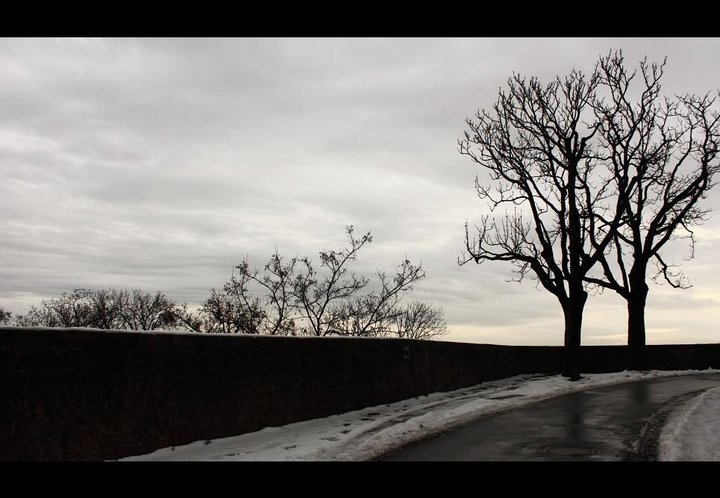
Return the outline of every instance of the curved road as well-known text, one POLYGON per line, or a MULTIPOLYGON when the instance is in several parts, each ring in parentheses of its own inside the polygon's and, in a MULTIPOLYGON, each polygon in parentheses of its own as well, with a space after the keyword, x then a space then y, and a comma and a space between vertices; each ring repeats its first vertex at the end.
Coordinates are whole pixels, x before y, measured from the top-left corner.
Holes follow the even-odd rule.
POLYGON ((482 417, 470 424, 421 442, 410 445, 383 459, 401 461, 465 461, 544 461, 655 460, 657 437, 670 410, 679 403, 707 389, 720 386, 720 374, 700 375, 662 378, 596 388, 565 395, 482 417))

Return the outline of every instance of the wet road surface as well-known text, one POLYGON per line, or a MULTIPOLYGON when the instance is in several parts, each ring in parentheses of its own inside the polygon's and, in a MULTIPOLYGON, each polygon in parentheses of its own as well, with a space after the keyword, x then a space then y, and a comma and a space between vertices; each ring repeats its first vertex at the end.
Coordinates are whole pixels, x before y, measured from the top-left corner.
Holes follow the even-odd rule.
POLYGON ((667 412, 677 403, 707 389, 720 386, 720 373, 655 379, 596 388, 569 394, 482 417, 470 424, 421 442, 410 445, 383 459, 401 461, 597 461, 654 459, 654 445, 667 412))

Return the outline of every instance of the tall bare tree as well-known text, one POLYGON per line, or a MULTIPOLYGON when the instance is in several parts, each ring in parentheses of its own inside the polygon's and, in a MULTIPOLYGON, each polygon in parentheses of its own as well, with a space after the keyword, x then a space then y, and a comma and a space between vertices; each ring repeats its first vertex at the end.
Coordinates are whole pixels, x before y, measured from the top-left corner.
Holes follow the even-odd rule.
MULTIPOLYGON (((587 281, 616 292, 627 301, 628 321, 629 368, 639 367, 646 341, 645 324, 645 309, 649 288, 647 284, 648 269, 654 264, 657 270, 653 278, 663 278, 672 286, 678 288, 688 287, 683 274, 674 270, 661 252, 669 241, 685 238, 689 241, 691 258, 694 250, 693 227, 703 222, 710 210, 700 208, 699 203, 714 184, 714 176, 720 167, 718 152, 720 145, 720 116, 715 105, 717 97, 690 95, 679 96, 671 99, 662 97, 660 84, 666 62, 649 64, 646 59, 640 62, 640 72, 627 70, 621 51, 600 60, 600 83, 605 90, 604 97, 593 104, 599 124, 598 142, 616 189, 626 196, 622 212, 622 225, 614 234, 612 253, 601 259, 604 277, 588 276, 587 281), (626 188, 627 182, 634 182, 631 189, 626 188), (631 99, 632 91, 640 97, 631 99)), ((593 213, 599 225, 610 223, 599 213, 593 213)))
POLYGON ((593 140, 601 126, 594 117, 593 106, 601 76, 597 67, 590 77, 574 69, 569 75, 544 84, 534 77, 528 79, 515 73, 508 81, 506 90, 500 90, 498 99, 491 109, 478 111, 475 118, 465 120, 469 129, 458 143, 460 153, 469 157, 489 174, 492 186, 484 186, 477 176, 475 184, 479 197, 488 202, 491 211, 509 205, 513 210, 498 218, 483 217, 473 238, 466 223, 466 254, 459 262, 507 261, 513 264, 517 282, 529 274, 558 299, 564 314, 564 357, 562 373, 571 379, 580 378, 580 349, 583 311, 587 299, 584 278, 603 254, 620 222, 622 196, 611 197, 612 182, 593 174, 602 160, 594 149, 593 140), (609 213, 608 225, 596 226, 592 212, 609 213))

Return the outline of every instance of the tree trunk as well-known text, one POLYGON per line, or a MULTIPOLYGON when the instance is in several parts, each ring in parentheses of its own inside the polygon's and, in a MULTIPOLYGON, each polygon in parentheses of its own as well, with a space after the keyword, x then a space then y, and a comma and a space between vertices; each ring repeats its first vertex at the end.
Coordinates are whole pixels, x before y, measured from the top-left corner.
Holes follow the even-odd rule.
POLYGON ((633 270, 630 275, 631 287, 631 292, 627 300, 628 316, 628 370, 638 370, 644 368, 644 357, 646 342, 645 319, 645 310, 648 291, 648 287, 645 281, 645 272, 643 268, 638 271, 633 270))
POLYGON ((563 362, 561 374, 571 380, 576 380, 580 379, 581 362, 581 340, 582 320, 584 308, 587 298, 587 292, 581 290, 563 305, 564 320, 565 324, 563 362))
POLYGON ((583 250, 582 224, 579 213, 576 186, 577 170, 580 157, 582 153, 577 147, 577 133, 574 133, 575 145, 571 136, 565 139, 565 148, 569 153, 567 169, 568 174, 567 187, 567 196, 568 216, 567 235, 568 243, 566 255, 569 261, 568 297, 563 306, 565 322, 565 343, 562 374, 572 380, 578 380, 580 376, 580 354, 582 319, 584 307, 587 299, 587 293, 583 288, 583 279, 584 273, 581 269, 581 257, 583 250))

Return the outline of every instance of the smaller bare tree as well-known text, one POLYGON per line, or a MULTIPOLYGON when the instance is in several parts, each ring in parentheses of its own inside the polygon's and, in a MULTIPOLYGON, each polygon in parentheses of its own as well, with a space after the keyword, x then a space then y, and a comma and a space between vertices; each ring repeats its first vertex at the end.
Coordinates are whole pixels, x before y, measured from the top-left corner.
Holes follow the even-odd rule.
POLYGON ((212 290, 211 295, 196 312, 191 312, 185 303, 176 310, 178 324, 191 331, 206 332, 282 335, 311 335, 380 336, 393 334, 394 320, 404 311, 401 305, 401 297, 412 289, 412 285, 426 275, 420 265, 414 265, 407 259, 398 265, 393 276, 378 270, 378 285, 374 290, 361 294, 368 286, 370 279, 350 272, 349 266, 364 245, 373 242, 369 232, 357 239, 352 226, 345 226, 349 244, 345 249, 320 252, 320 265, 318 269, 309 258, 283 258, 276 249, 262 269, 252 268, 247 259, 235 267, 231 278, 225 285, 222 291, 212 290))
POLYGON ((148 331, 160 329, 166 329, 175 325, 177 321, 177 305, 163 293, 159 291, 153 294, 137 289, 130 291, 124 291, 123 305, 121 308, 121 314, 124 326, 131 330, 144 330, 148 331))
POLYGON ((295 267, 297 263, 297 258, 291 258, 286 264, 277 249, 264 266, 262 274, 257 268, 251 270, 247 259, 235 268, 238 276, 243 278, 248 282, 254 282, 265 291, 265 299, 266 306, 262 329, 263 333, 274 335, 296 335, 297 327, 296 322, 297 308, 294 304, 294 289, 295 267))
POLYGON ((266 315, 262 305, 260 299, 251 295, 248 285, 251 279, 247 273, 234 271, 230 280, 226 282, 222 291, 212 289, 210 297, 204 302, 199 311, 205 332, 214 333, 233 333, 256 334, 260 333, 260 327, 266 315))
POLYGON ((202 311, 191 311, 188 307, 187 303, 182 303, 184 304, 175 307, 175 315, 176 325, 186 330, 194 332, 206 332, 205 320, 201 312, 202 311))
POLYGON ((2 307, 0 305, 0 325, 6 325, 10 324, 12 317, 12 312, 8 311, 2 307))
POLYGON ((346 232, 350 243, 349 247, 337 251, 333 250, 320 252, 320 268, 325 270, 323 276, 314 266, 310 259, 304 258, 300 260, 301 268, 295 278, 293 293, 294 297, 297 301, 296 305, 307 321, 310 334, 318 336, 324 336, 332 333, 335 328, 338 317, 330 312, 334 304, 351 297, 365 287, 370 281, 366 278, 352 273, 348 274, 348 264, 356 259, 359 251, 365 244, 373 242, 369 232, 358 239, 354 236, 354 226, 346 226, 346 232))
POLYGON ((383 336, 391 334, 391 326, 394 322, 403 312, 400 306, 402 296, 408 291, 412 290, 412 285, 426 275, 421 265, 414 265, 406 258, 396 269, 396 273, 392 279, 383 271, 377 271, 381 290, 371 292, 365 295, 352 297, 343 301, 332 308, 329 314, 332 318, 328 321, 332 324, 329 333, 340 335, 359 336, 383 336))
POLYGON ((33 327, 37 326, 54 327, 59 326, 54 318, 53 314, 43 306, 39 307, 31 306, 30 310, 25 315, 17 315, 14 321, 16 326, 21 327, 33 327))
POLYGON ((42 301, 40 308, 33 306, 26 315, 18 316, 15 321, 18 326, 75 327, 89 327, 107 329, 154 330, 175 326, 177 312, 175 303, 158 290, 154 295, 137 289, 131 291, 111 289, 76 289, 69 293, 63 293, 60 297, 42 301))
POLYGON ((436 338, 448 333, 447 325, 442 308, 421 302, 415 301, 406 306, 399 315, 397 315, 393 323, 395 332, 399 337, 403 338, 423 340, 436 338))
POLYGON ((123 317, 123 312, 127 304, 127 292, 114 289, 99 289, 97 290, 88 290, 85 296, 87 302, 90 309, 90 313, 89 326, 104 329, 116 329, 121 328, 125 325, 123 317))
POLYGON ((87 327, 92 325, 92 309, 88 302, 87 298, 90 293, 88 289, 76 289, 69 293, 63 293, 60 297, 42 301, 39 308, 32 306, 28 313, 25 315, 18 316, 16 321, 19 326, 69 327, 87 327))

